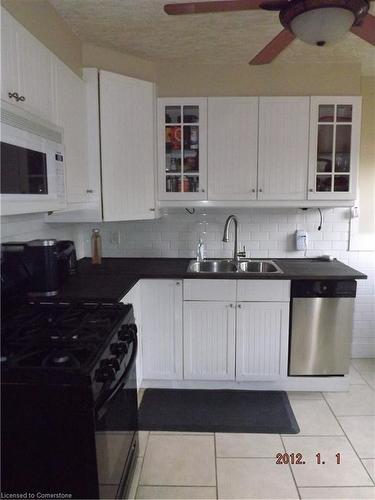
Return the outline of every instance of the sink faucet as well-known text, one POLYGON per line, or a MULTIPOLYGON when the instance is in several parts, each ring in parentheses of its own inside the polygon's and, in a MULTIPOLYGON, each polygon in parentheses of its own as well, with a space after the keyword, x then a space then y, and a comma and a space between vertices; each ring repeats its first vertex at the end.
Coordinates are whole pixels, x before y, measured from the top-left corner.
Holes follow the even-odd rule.
POLYGON ((230 215, 227 219, 224 227, 223 242, 228 242, 229 240, 229 227, 230 227, 232 220, 234 223, 234 252, 233 259, 236 261, 240 260, 239 259, 237 248, 238 226, 238 221, 236 216, 234 215, 230 215))

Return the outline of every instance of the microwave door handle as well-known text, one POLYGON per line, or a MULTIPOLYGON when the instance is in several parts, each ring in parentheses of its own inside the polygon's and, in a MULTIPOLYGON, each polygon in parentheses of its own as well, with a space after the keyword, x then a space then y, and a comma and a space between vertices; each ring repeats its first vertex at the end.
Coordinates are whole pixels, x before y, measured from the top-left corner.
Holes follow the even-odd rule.
POLYGON ((127 382, 129 378, 131 372, 135 363, 138 349, 138 343, 137 336, 135 336, 132 342, 132 353, 128 364, 125 369, 123 374, 111 391, 107 392, 109 393, 104 392, 102 396, 99 396, 98 400, 95 406, 96 415, 100 413, 103 414, 103 409, 112 399, 117 393, 127 382))

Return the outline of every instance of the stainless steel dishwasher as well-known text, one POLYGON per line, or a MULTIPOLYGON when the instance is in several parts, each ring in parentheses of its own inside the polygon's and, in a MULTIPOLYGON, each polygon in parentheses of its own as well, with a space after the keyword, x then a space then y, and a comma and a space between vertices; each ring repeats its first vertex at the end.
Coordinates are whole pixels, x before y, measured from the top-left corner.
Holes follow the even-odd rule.
POLYGON ((291 296, 291 319, 289 365, 289 376, 335 376, 347 374, 349 369, 350 360, 353 318, 354 300, 356 293, 356 280, 314 280, 302 280, 300 281, 292 281, 291 296))

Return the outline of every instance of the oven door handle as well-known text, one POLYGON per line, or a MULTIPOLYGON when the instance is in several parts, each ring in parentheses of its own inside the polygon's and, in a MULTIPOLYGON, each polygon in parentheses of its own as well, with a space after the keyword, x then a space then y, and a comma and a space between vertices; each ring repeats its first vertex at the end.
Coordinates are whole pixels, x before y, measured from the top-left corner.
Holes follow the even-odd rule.
POLYGON ((134 338, 132 342, 132 351, 131 356, 127 365, 122 375, 116 384, 113 389, 108 392, 103 393, 103 395, 99 397, 97 402, 95 406, 95 410, 97 417, 99 413, 103 414, 103 410, 104 408, 122 388, 127 382, 136 360, 137 353, 138 349, 138 342, 137 335, 134 335, 134 338))

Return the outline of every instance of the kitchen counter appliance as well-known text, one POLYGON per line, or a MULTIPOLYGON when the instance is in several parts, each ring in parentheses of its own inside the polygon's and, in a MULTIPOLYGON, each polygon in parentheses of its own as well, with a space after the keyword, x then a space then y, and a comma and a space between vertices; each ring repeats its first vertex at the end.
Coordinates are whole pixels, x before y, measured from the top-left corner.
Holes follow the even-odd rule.
POLYGON ((54 239, 37 239, 26 242, 15 242, 3 243, 1 246, 2 268, 2 272, 8 273, 11 278, 23 272, 27 285, 27 291, 30 297, 49 297, 57 295, 59 288, 67 277, 75 274, 77 270, 77 260, 74 242, 69 240, 64 240, 58 241, 54 239))
POLYGON ((356 280, 302 280, 292 281, 291 294, 291 320, 289 366, 289 376, 338 376, 347 374, 349 370, 353 321, 354 300, 356 293, 356 280))
POLYGON ((111 482, 116 485, 117 498, 122 498, 129 486, 137 453, 137 398, 135 364, 137 352, 137 333, 132 306, 116 303, 84 302, 80 303, 58 302, 28 302, 7 311, 2 319, 1 387, 2 391, 2 494, 23 493, 70 494, 72 498, 99 498, 99 482, 106 482, 106 475, 112 473, 111 482), (123 436, 121 452, 116 458, 117 476, 113 474, 113 455, 110 443, 115 431, 123 436))

